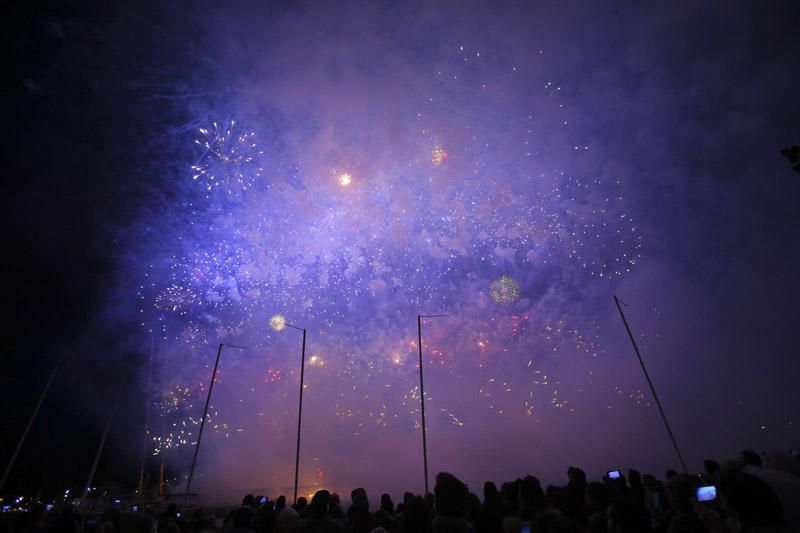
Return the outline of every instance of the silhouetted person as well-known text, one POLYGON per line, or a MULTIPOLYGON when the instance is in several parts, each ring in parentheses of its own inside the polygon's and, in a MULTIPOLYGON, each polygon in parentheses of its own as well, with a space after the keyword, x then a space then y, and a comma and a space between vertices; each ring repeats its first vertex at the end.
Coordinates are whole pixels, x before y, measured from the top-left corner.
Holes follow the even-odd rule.
POLYGON ((475 528, 477 528, 481 518, 482 510, 480 499, 476 494, 469 492, 467 496, 466 515, 467 521, 475 528))
POLYGON ((781 150, 781 154, 788 158, 792 167, 796 172, 800 172, 800 146, 796 145, 785 148, 781 150))
POLYGON ((516 515, 518 511, 518 493, 517 480, 513 482, 506 482, 501 485, 500 494, 503 511, 504 516, 509 516, 516 515))
POLYGON ((761 456, 757 453, 751 450, 743 450, 741 453, 741 460, 745 466, 749 466, 762 467, 762 461, 761 456))
POLYGON ((721 469, 720 464, 716 461, 709 459, 703 460, 703 463, 705 472, 709 479, 714 479, 721 469))
POLYGON ((429 515, 432 517, 435 513, 435 498, 434 494, 429 492, 425 494, 423 498, 428 510, 429 515))
POLYGON ((277 499, 276 501, 275 508, 276 515, 278 514, 285 508, 286 504, 286 498, 284 495, 280 495, 277 499))
POLYGON ((347 517, 349 524, 349 531, 356 533, 369 533, 375 527, 373 517, 369 510, 369 501, 365 489, 361 488, 356 488, 351 493, 351 498, 352 504, 348 510, 347 517))
POLYGON ((232 526, 228 533, 249 533, 253 531, 253 514, 251 509, 248 505, 243 505, 233 513, 232 526))
POLYGON ((484 501, 482 507, 481 517, 479 521, 478 528, 481 532, 490 533, 501 533, 502 529, 503 511, 499 493, 495 484, 488 480, 483 487, 484 501))
POLYGON ((340 499, 340 495, 335 492, 331 494, 331 501, 329 507, 329 513, 332 518, 341 522, 345 520, 346 516, 341 506, 340 499))
POLYGON ((421 496, 413 496, 406 501, 404 508, 404 512, 401 518, 401 530, 405 533, 426 533, 430 531, 430 516, 427 505, 421 496))
POLYGON ((301 528, 304 533, 336 533, 344 531, 343 525, 329 516, 329 507, 331 500, 330 493, 326 490, 320 490, 316 492, 307 508, 309 517, 301 520, 301 528))
POLYGON ((277 533, 299 533, 300 531, 299 517, 296 511, 291 507, 284 507, 277 516, 274 532, 277 533))
POLYGON ((535 516, 545 511, 547 508, 545 496, 540 483, 536 477, 529 475, 518 481, 518 491, 519 507, 518 516, 522 522, 532 522, 535 516))
POLYGON ((610 492, 609 488, 606 484, 598 482, 592 482, 587 484, 586 491, 586 501, 588 513, 586 531, 593 533, 607 533, 608 518, 607 511, 610 500, 610 492))
POLYGON ((568 483, 564 488, 564 495, 562 512, 566 516, 581 525, 585 524, 585 515, 584 511, 585 503, 585 494, 587 482, 585 472, 579 468, 569 467, 567 472, 568 476, 568 483))
POLYGON ((728 519, 729 530, 743 532, 757 531, 761 532, 784 531, 784 513, 781 505, 776 495, 765 482, 754 476, 740 472, 732 472, 727 480, 724 490, 724 497, 730 512, 728 519))
POLYGON ((640 508, 644 508, 644 487, 641 475, 636 469, 628 469, 628 481, 630 489, 629 493, 631 501, 640 508))
POLYGON ((397 529, 397 523, 395 517, 394 505, 389 494, 384 493, 381 497, 381 501, 379 509, 374 513, 373 518, 377 526, 382 527, 388 531, 392 532, 397 529))
POLYGON ((475 531, 466 519, 466 508, 468 491, 466 485, 453 475, 442 471, 437 476, 434 490, 435 500, 435 513, 431 529, 435 533, 463 533, 475 531))
POLYGON ((699 516, 695 511, 694 506, 695 490, 698 485, 696 481, 685 476, 675 476, 667 482, 666 487, 670 503, 670 510, 668 520, 667 533, 705 533, 707 530, 705 525, 699 516))
POLYGON ((298 498, 296 503, 292 505, 292 508, 297 512, 299 517, 301 515, 303 510, 307 505, 307 499, 302 496, 298 498))

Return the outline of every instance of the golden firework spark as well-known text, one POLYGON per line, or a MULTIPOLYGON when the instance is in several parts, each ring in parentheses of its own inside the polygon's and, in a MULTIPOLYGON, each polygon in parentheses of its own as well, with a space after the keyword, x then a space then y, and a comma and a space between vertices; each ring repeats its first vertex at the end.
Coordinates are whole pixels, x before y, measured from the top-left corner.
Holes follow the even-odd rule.
POLYGON ((436 166, 442 165, 443 161, 447 159, 448 155, 446 151, 440 146, 437 144, 432 152, 431 161, 436 166))
POLYGON ((520 293, 520 288, 518 283, 512 278, 508 276, 501 276, 490 284, 490 294, 492 298, 496 303, 506 305, 514 303, 519 299, 520 293))
POLYGON ((286 324, 286 319, 281 315, 275 315, 269 319, 269 323, 270 327, 274 329, 275 331, 279 331, 285 328, 286 324))

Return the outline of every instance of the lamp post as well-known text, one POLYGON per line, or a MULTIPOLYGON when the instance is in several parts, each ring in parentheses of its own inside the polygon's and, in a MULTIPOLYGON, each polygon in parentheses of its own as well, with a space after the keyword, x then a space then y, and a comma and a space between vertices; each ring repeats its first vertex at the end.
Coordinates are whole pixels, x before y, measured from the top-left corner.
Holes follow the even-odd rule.
POLYGON ((209 406, 211 395, 213 388, 223 347, 235 348, 244 350, 246 347, 236 345, 220 343, 218 349, 218 350, 205 404, 203 415, 201 422, 190 471, 187 481, 186 490, 186 494, 189 494, 195 468, 199 452, 201 440, 209 406))
POLYGON ((294 481, 294 493, 293 498, 295 504, 297 501, 299 470, 300 447, 301 433, 301 427, 303 400, 304 380, 304 366, 305 358, 306 336, 307 332, 305 328, 301 328, 286 322, 283 316, 277 315, 270 319, 269 323, 274 330, 279 331, 285 327, 289 327, 302 332, 301 364, 299 404, 297 430, 296 449, 295 474, 294 481))
POLYGON ((425 408, 424 392, 423 369, 422 341, 421 328, 421 318, 430 318, 443 317, 447 315, 438 314, 440 315, 418 315, 418 337, 419 359, 420 387, 421 416, 422 430, 423 457, 424 467, 425 494, 429 494, 428 469, 427 450, 426 431, 425 408))

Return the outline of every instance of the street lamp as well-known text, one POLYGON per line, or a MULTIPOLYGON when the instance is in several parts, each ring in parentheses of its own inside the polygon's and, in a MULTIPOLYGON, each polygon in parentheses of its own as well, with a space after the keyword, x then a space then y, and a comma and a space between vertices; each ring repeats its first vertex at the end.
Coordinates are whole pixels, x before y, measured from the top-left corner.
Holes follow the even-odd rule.
POLYGON ((305 352, 306 340, 306 329, 298 327, 286 322, 284 317, 280 315, 275 315, 270 319, 269 324, 274 330, 279 331, 285 327, 289 327, 302 332, 301 366, 300 383, 299 404, 297 430, 295 471, 294 484, 294 502, 297 502, 298 483, 299 473, 300 444, 301 432, 301 425, 303 401, 304 373, 305 352))
POLYGON ((201 440, 210 402, 211 395, 213 388, 223 347, 237 348, 243 350, 248 349, 245 347, 236 345, 220 343, 218 349, 218 350, 205 404, 203 415, 201 422, 191 467, 187 482, 186 490, 186 494, 189 494, 195 468, 199 452, 201 440))
POLYGON ((422 336, 421 333, 421 318, 430 318, 443 317, 447 315, 437 314, 439 315, 418 315, 418 337, 419 359, 420 387, 421 414, 422 430, 423 455, 424 467, 425 494, 429 494, 428 470, 426 430, 424 394, 423 373, 422 336))

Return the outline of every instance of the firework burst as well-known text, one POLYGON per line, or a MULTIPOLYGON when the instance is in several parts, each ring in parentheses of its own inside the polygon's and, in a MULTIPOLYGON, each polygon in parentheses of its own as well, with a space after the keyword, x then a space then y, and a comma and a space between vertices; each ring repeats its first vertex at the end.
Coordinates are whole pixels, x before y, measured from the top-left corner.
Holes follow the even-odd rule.
POLYGON ((219 124, 215 122, 208 128, 199 128, 200 137, 194 142, 204 150, 199 162, 192 166, 194 180, 203 184, 209 192, 215 188, 223 187, 230 193, 246 191, 254 185, 262 171, 258 164, 262 152, 254 141, 255 132, 243 131, 234 120, 229 123, 219 124))

